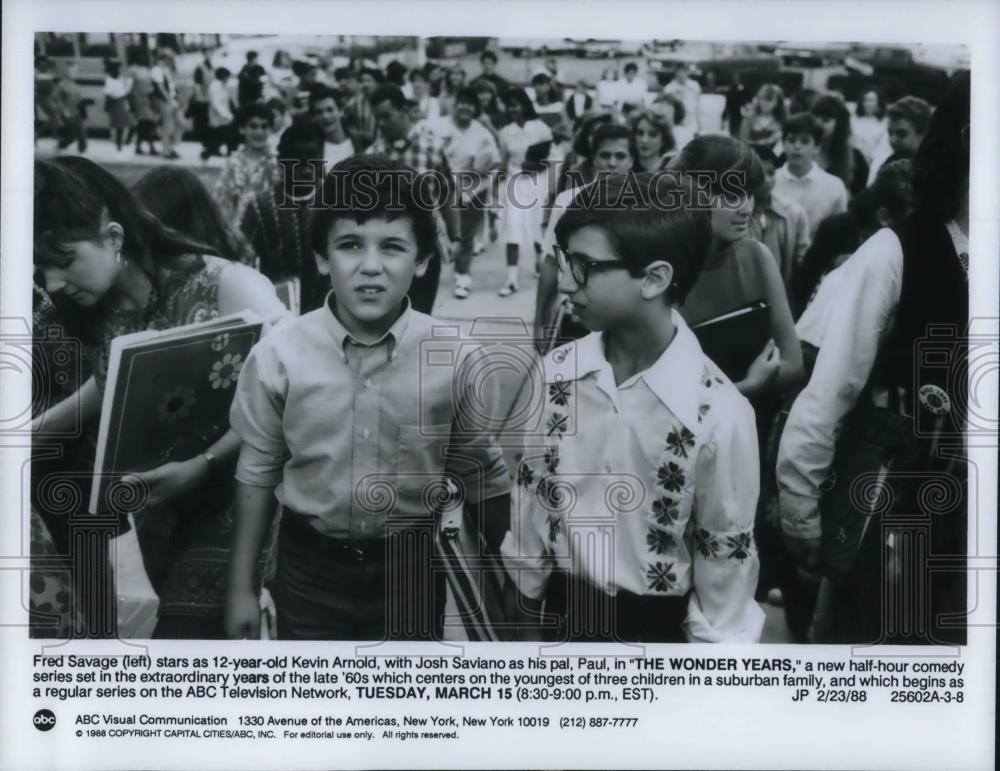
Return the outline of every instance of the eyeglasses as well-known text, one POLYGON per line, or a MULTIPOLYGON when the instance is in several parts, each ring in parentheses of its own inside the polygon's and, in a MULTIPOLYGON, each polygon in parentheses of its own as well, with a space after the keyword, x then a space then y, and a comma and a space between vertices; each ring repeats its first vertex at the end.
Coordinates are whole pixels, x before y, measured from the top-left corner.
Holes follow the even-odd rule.
POLYGON ((587 285, 589 277, 591 271, 603 271, 619 269, 628 269, 626 263, 620 260, 596 260, 577 253, 567 252, 555 244, 554 251, 560 272, 570 272, 574 280, 581 288, 587 285))

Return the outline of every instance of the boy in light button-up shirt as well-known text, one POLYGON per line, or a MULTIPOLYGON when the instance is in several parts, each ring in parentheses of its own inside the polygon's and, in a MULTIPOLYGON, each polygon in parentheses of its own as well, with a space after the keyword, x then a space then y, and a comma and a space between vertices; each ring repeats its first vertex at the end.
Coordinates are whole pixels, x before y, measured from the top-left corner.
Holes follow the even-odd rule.
POLYGON ((545 401, 539 434, 526 439, 512 498, 511 526, 501 550, 513 583, 506 596, 508 611, 523 622, 544 603, 562 619, 561 639, 654 642, 759 640, 764 615, 753 599, 759 569, 752 527, 759 489, 758 451, 753 411, 748 401, 703 353, 694 335, 675 310, 697 277, 712 236, 707 218, 686 208, 692 190, 674 179, 644 175, 601 178, 569 207, 556 227, 562 290, 572 299, 575 314, 593 333, 550 353, 544 361, 545 401), (654 205, 672 200, 674 207, 654 205))
POLYGON ((507 518, 509 479, 499 448, 476 425, 469 403, 477 382, 462 383, 456 375, 464 360, 460 340, 434 341, 432 318, 410 309, 406 294, 414 276, 422 272, 437 240, 433 212, 422 207, 405 175, 413 171, 382 156, 356 156, 337 165, 324 183, 317 206, 312 222, 312 244, 320 272, 329 276, 333 290, 322 307, 277 328, 252 351, 241 372, 230 420, 244 442, 236 472, 238 484, 235 535, 228 585, 227 632, 232 638, 257 635, 259 610, 251 581, 256 559, 273 516, 275 497, 282 505, 274 595, 280 639, 429 639, 440 634, 444 583, 430 569, 435 499, 441 495, 446 472, 464 491, 465 499, 484 516, 507 518), (435 359, 431 360, 426 343, 434 344, 435 359))

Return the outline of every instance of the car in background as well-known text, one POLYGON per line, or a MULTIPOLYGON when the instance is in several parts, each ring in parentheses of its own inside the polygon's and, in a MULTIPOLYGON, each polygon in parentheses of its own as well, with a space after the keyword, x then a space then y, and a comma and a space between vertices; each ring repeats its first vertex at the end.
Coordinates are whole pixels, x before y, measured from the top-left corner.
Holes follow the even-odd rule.
POLYGON ((554 39, 528 38, 498 38, 496 48, 515 57, 531 56, 542 57, 563 54, 574 54, 578 51, 576 44, 568 38, 554 39))

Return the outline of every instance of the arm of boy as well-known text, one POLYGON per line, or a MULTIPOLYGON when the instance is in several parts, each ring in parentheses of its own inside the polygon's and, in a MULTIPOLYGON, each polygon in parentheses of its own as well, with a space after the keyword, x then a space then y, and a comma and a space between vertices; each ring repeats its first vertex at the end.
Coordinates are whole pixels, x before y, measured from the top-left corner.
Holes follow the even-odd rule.
POLYGON ((228 576, 226 610, 226 632, 232 638, 256 637, 259 629, 259 609, 253 583, 258 558, 273 517, 276 503, 273 491, 281 480, 284 464, 289 454, 282 426, 287 383, 277 363, 275 349, 265 341, 252 350, 240 374, 235 397, 230 412, 230 421, 233 431, 243 440, 236 472, 237 488, 233 538, 228 576))
MULTIPOLYGON (((851 270, 843 275, 837 304, 828 320, 814 370, 809 382, 793 404, 780 443, 776 468, 783 533, 787 539, 815 542, 822 534, 818 507, 822 485, 832 464, 838 433, 843 420, 855 405, 870 376, 880 344, 900 296, 902 275, 902 251, 897 237, 890 229, 883 229, 862 245, 851 261, 851 270)), ((792 552, 804 552, 793 544, 792 552)))
POLYGON ((759 494, 759 461, 754 412, 745 398, 735 398, 730 401, 717 400, 711 406, 707 437, 696 459, 694 505, 693 590, 690 597, 685 630, 689 642, 755 642, 759 640, 764 621, 764 613, 754 600, 760 563, 753 538, 755 513, 759 494))

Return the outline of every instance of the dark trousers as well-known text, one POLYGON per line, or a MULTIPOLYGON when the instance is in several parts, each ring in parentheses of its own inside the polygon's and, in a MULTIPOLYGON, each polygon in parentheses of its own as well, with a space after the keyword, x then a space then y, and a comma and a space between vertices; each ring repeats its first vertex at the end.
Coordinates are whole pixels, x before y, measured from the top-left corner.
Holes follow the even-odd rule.
POLYGON ((688 596, 642 596, 620 591, 614 596, 608 595, 585 579, 558 573, 552 577, 544 612, 560 617, 558 641, 568 642, 599 641, 682 643, 686 641, 683 631, 683 623, 687 616, 688 596))
POLYGON ((457 252, 455 256, 455 273, 468 275, 473 257, 475 236, 483 220, 482 208, 474 203, 466 203, 457 209, 459 221, 459 243, 457 252))
POLYGON ((445 598, 444 573, 432 571, 433 531, 391 533, 388 538, 369 541, 347 541, 324 536, 310 526, 302 515, 284 511, 278 538, 277 572, 273 592, 277 613, 277 634, 280 639, 301 640, 355 640, 360 641, 441 639, 445 598))
POLYGON ((234 124, 229 124, 224 126, 208 127, 203 146, 204 148, 202 153, 203 157, 209 157, 215 155, 219 155, 222 145, 226 146, 228 155, 238 148, 240 142, 238 132, 234 124))

